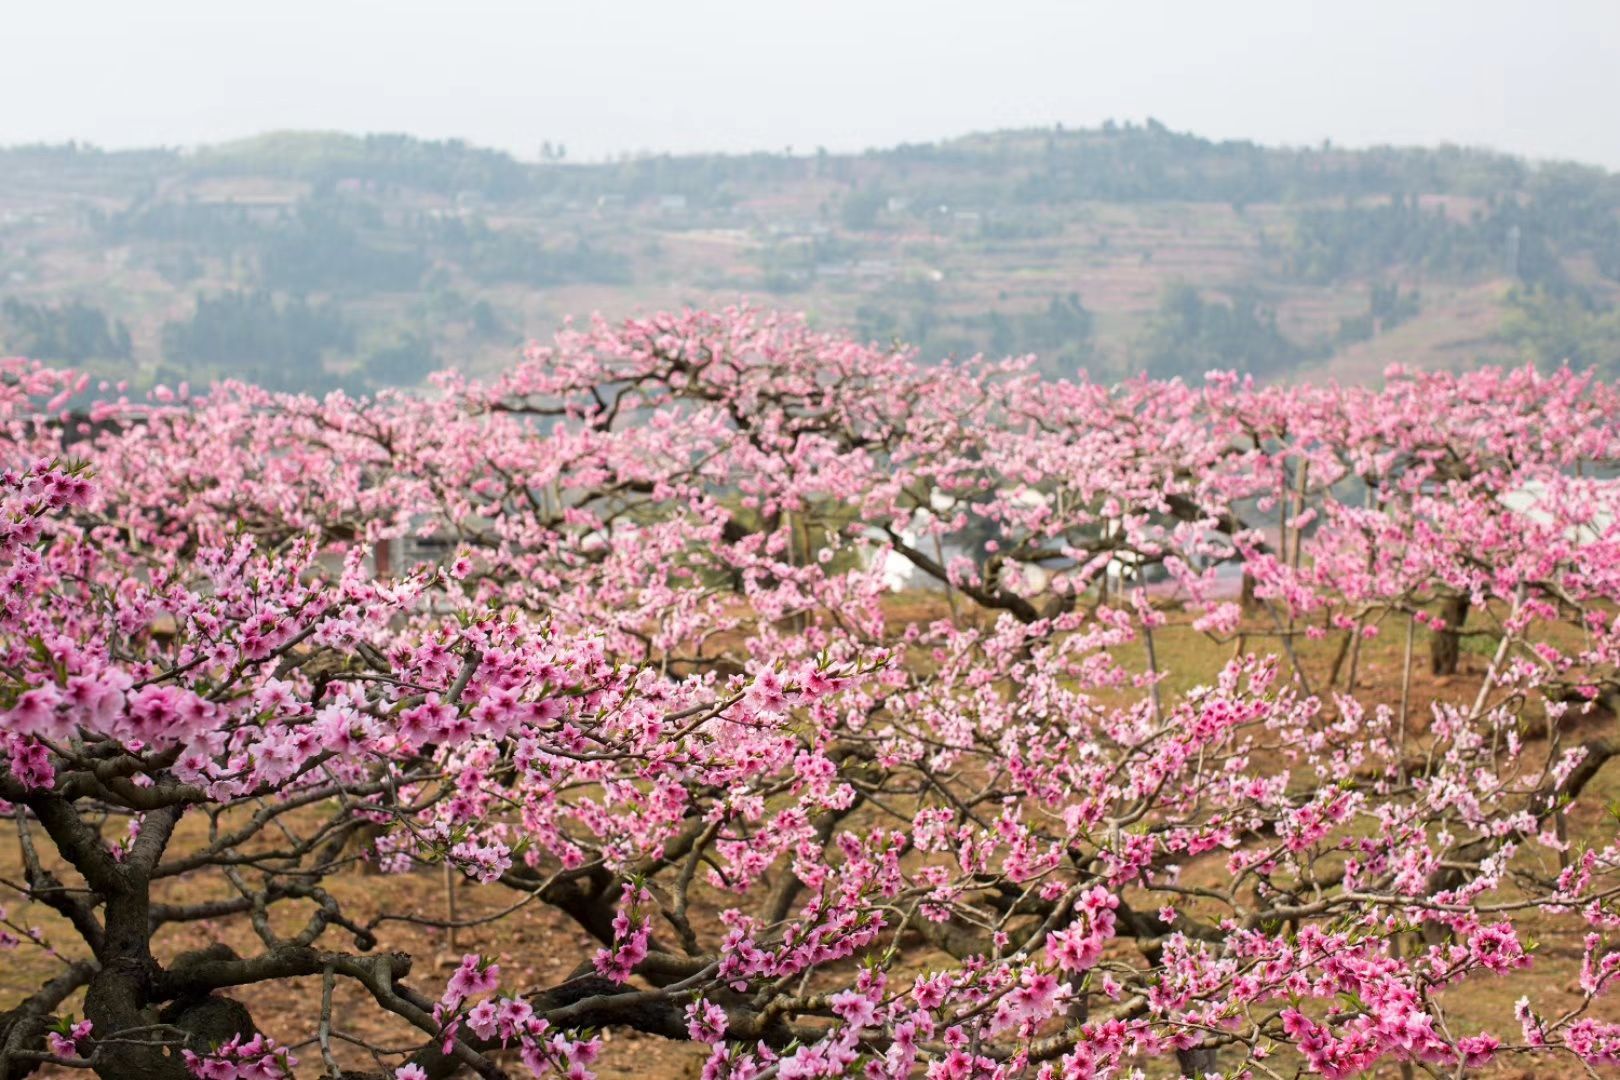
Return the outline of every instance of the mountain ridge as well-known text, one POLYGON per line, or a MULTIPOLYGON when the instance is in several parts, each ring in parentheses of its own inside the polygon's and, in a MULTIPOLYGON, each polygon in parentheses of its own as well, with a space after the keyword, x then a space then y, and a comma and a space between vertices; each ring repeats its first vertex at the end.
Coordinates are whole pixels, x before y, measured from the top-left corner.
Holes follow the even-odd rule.
POLYGON ((1151 120, 1144 124, 1008 129, 851 153, 658 154, 595 162, 569 162, 565 148, 544 143, 539 163, 459 140, 283 130, 195 149, 102 150, 73 143, 0 148, 0 348, 157 379, 253 373, 298 389, 409 384, 442 363, 487 370, 506 361, 521 338, 547 334, 565 316, 723 302, 745 295, 871 339, 907 339, 928 355, 1036 351, 1051 369, 1196 375, 1210 366, 1240 367, 1269 378, 1373 377, 1386 358, 1445 368, 1512 359, 1615 366, 1620 288, 1620 176, 1601 167, 1464 147, 1279 147, 1179 133, 1151 120))

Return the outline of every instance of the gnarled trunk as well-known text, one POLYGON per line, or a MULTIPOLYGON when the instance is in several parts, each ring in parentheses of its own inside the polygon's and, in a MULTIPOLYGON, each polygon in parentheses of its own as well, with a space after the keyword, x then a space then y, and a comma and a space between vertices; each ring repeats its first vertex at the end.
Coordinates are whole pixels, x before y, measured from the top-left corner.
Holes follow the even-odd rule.
POLYGON ((1218 1073, 1219 1069, 1217 1062, 1218 1052, 1215 1047, 1205 1046, 1199 1046, 1191 1048, 1178 1050, 1176 1054, 1178 1066, 1186 1077, 1201 1078, 1211 1073, 1218 1073))
POLYGON ((1470 602, 1466 594, 1442 598, 1439 615, 1444 621, 1444 627, 1434 632, 1431 637, 1430 652, 1431 673, 1437 676, 1454 676, 1459 668, 1461 635, 1470 607, 1470 602))

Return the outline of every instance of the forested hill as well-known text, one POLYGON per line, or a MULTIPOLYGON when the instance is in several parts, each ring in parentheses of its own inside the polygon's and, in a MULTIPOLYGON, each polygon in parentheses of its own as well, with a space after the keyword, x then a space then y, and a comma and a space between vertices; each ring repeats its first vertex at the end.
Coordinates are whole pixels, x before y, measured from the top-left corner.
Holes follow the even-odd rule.
POLYGON ((1274 148, 1178 133, 1154 123, 1004 132, 854 154, 642 155, 604 163, 572 163, 564 147, 542 143, 536 162, 455 141, 283 132, 192 151, 108 151, 77 145, 0 148, 0 350, 130 375, 136 385, 235 374, 300 390, 409 384, 442 365, 488 370, 506 361, 524 337, 549 334, 565 316, 738 300, 807 311, 818 324, 916 344, 927 355, 1036 352, 1051 371, 1189 373, 1234 366, 1270 378, 1373 379, 1388 361, 1453 368, 1516 358, 1599 366, 1620 375, 1620 177, 1597 168, 1459 148, 1274 148))

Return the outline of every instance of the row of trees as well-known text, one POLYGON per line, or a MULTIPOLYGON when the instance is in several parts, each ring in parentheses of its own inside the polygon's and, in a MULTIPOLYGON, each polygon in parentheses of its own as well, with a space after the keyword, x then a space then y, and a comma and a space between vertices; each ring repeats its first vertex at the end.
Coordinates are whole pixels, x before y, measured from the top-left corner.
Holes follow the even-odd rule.
POLYGON ((194 314, 187 320, 169 322, 163 330, 163 351, 166 361, 191 375, 238 368, 247 357, 249 366, 244 374, 275 390, 304 390, 322 387, 328 377, 324 358, 329 351, 354 348, 355 330, 335 304, 313 304, 298 296, 279 301, 268 291, 230 291, 211 296, 198 295, 194 314))
POLYGON ((1198 378, 1203 372, 1241 365, 1262 377, 1286 371, 1308 354, 1306 349, 1288 339, 1278 327, 1276 313, 1253 288, 1238 289, 1229 299, 1206 299, 1196 288, 1183 282, 1169 287, 1135 348, 1134 357, 1148 374, 1163 378, 1181 375, 1198 378))
POLYGON ((6 360, 0 552, 0 790, 25 870, 0 886, 57 917, 39 935, 61 966, 0 1020, 0 1076, 48 1062, 121 1079, 286 1074, 301 1055, 330 1077, 586 1074, 610 1027, 706 1044, 708 1076, 1110 1076, 1166 1057, 1183 1071, 1346 1076, 1396 1061, 1452 1073, 1506 1059, 1553 1071, 1620 1062, 1620 1027, 1600 1017, 1614 972, 1620 844, 1588 806, 1620 744, 1585 717, 1620 687, 1620 491, 1594 475, 1620 459, 1620 391, 1572 372, 1391 373, 1383 389, 1261 387, 1233 376, 1106 385, 1050 379, 1014 362, 934 366, 751 310, 667 315, 567 332, 488 383, 441 375, 433 396, 295 397, 228 383, 193 401, 104 402, 62 418, 85 379, 6 360), (445 978, 390 944, 401 922, 448 925, 379 889, 346 904, 326 884, 360 860, 398 873, 435 864, 566 915, 590 941, 569 979, 537 988, 513 979, 525 944, 467 958, 445 978), (1488 637, 1489 670, 1417 715, 1360 662, 1366 642, 1406 634, 1420 627, 1488 637), (1575 1003, 1553 1009, 1531 933, 1586 935, 1575 1003), (1231 649, 1229 662, 1195 687, 1177 681, 1162 648, 1171 633, 1202 633, 1231 649), (258 1030, 254 987, 309 979, 309 1031, 258 1030), (250 924, 256 948, 175 954, 173 929, 204 919, 250 924), (332 1008, 333 988, 351 987, 416 1039, 377 1044, 332 1008), (367 553, 405 535, 436 538, 444 560, 373 575, 367 553), (1515 1012, 1464 1020, 1458 994, 1506 978, 1528 998, 1515 1012), (887 591, 897 568, 937 584, 937 603, 894 606, 887 591), (1222 582, 1246 577, 1250 611, 1222 582))
MULTIPOLYGON (((280 296, 267 290, 231 290, 198 296, 191 315, 170 321, 163 326, 157 382, 208 380, 227 373, 249 378, 270 389, 316 393, 342 385, 358 392, 383 386, 416 386, 441 366, 432 343, 422 335, 408 332, 382 344, 364 344, 353 321, 336 301, 311 302, 298 294, 280 296)), ((129 328, 97 307, 77 300, 58 305, 34 304, 9 297, 0 307, 0 350, 61 364, 93 364, 105 371, 115 362, 133 359, 129 328)), ((433 297, 441 308, 478 340, 506 340, 514 334, 486 301, 471 301, 448 291, 433 297)))
POLYGON ((998 203, 1163 199, 1238 204, 1299 199, 1382 197, 1393 191, 1488 196, 1517 191, 1544 198, 1571 214, 1584 215, 1595 203, 1613 210, 1613 182, 1602 170, 1570 164, 1534 165, 1506 154, 1458 147, 1345 149, 1332 146, 1276 149, 1241 140, 1209 140, 1150 121, 1143 125, 1108 123, 1093 129, 1057 128, 1001 132, 938 143, 909 144, 859 155, 757 153, 742 155, 630 155, 590 165, 561 164, 565 155, 555 153, 536 166, 459 140, 420 140, 406 136, 295 132, 269 134, 184 155, 172 150, 105 151, 82 143, 0 148, 0 159, 10 171, 69 170, 78 175, 154 180, 177 169, 204 176, 266 175, 313 182, 323 192, 345 182, 452 195, 469 190, 499 201, 544 197, 592 198, 609 192, 632 200, 679 192, 694 205, 715 205, 741 187, 814 178, 855 183, 877 171, 911 181, 918 197, 959 205, 968 190, 998 203))
POLYGON ((460 139, 424 140, 401 134, 348 135, 339 133, 281 132, 208 148, 188 161, 189 171, 203 175, 273 175, 314 182, 318 190, 328 191, 345 182, 359 182, 379 188, 404 188, 453 196, 466 190, 501 199, 521 197, 533 190, 531 170, 504 152, 473 146, 460 139))
POLYGON ((1516 347, 1530 360, 1544 366, 1566 363, 1586 367, 1595 367, 1610 375, 1620 369, 1620 309, 1604 305, 1575 293, 1556 293, 1541 289, 1516 288, 1508 294, 1508 310, 1502 325, 1502 335, 1507 342, 1516 347))
MULTIPOLYGON (((980 185, 1003 189, 1017 201, 1165 200, 1243 204, 1286 200, 1379 196, 1395 190, 1483 195, 1537 184, 1534 168, 1505 154, 1456 147, 1343 149, 1328 144, 1304 148, 1265 147, 1246 140, 1212 140, 1173 130, 1152 119, 1141 125, 1108 123, 1097 129, 1025 130, 935 144, 903 146, 876 156, 939 173, 990 173, 980 185)), ((1602 178, 1601 170, 1570 169, 1581 183, 1602 178)))
MULTIPOLYGON (((970 355, 981 352, 996 356, 1039 354, 1042 369, 1059 377, 1079 371, 1127 369, 1165 378, 1178 376, 1199 378, 1209 370, 1239 368, 1264 377, 1278 377, 1306 360, 1326 358, 1338 347, 1371 339, 1415 317, 1421 306, 1420 292, 1389 282, 1375 282, 1368 291, 1366 309, 1341 319, 1333 336, 1299 341, 1280 329, 1275 306, 1258 287, 1240 287, 1218 294, 1182 281, 1170 285, 1120 357, 1099 350, 1095 337, 1095 316, 1076 293, 1052 296, 1043 308, 1023 312, 992 309, 980 314, 951 314, 929 283, 913 283, 889 289, 882 303, 863 303, 855 309, 854 328, 856 335, 874 341, 907 340, 925 355, 970 355)), ((1577 341, 1584 323, 1553 319, 1549 313, 1530 324, 1510 319, 1503 334, 1510 343, 1525 345, 1526 358, 1549 369, 1567 361, 1582 366, 1607 366, 1612 350, 1605 351, 1601 341, 1577 341)), ((1533 293, 1515 293, 1509 302, 1522 308, 1533 293)), ((1572 297, 1562 310, 1590 311, 1572 297)))
POLYGON ((1425 206, 1420 200, 1397 195, 1386 201, 1307 209, 1299 213, 1283 248, 1286 271, 1310 282, 1329 283, 1357 275, 1376 274, 1394 267, 1457 276, 1503 276, 1534 286, 1564 291, 1572 287, 1564 258, 1590 252, 1605 275, 1620 281, 1620 205, 1593 211, 1580 231, 1570 231, 1570 224, 1535 201, 1522 205, 1510 198, 1464 220, 1455 220, 1443 206, 1425 206))
POLYGON ((55 305, 30 303, 16 298, 7 298, 0 306, 0 347, 19 354, 69 363, 81 363, 88 360, 130 359, 132 338, 125 323, 108 317, 102 309, 77 300, 55 305))
MULTIPOLYGON (((418 291, 438 267, 453 266, 480 284, 515 283, 539 287, 576 282, 623 282, 629 279, 629 260, 621 253, 596 247, 578 233, 553 237, 509 228, 492 229, 482 217, 439 217, 413 212, 405 220, 386 223, 380 203, 362 194, 328 195, 303 199, 268 216, 232 202, 141 203, 111 214, 92 212, 89 219, 99 238, 111 243, 157 245, 193 259, 216 258, 238 267, 264 288, 301 295, 316 293, 359 295, 418 291)), ((201 273, 200 263, 189 276, 201 273)))

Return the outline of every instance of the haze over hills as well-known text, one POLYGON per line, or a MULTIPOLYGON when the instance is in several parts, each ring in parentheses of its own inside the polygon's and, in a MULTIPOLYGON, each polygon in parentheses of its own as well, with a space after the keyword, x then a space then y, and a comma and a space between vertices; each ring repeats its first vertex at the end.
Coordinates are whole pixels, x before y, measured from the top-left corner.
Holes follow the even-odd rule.
POLYGON ((1269 378, 1374 379, 1388 361, 1449 368, 1520 358, 1620 370, 1620 176, 1576 163, 1532 163, 1490 151, 1456 148, 1274 148, 1179 133, 1149 124, 1005 131, 855 154, 650 156, 583 165, 549 144, 536 164, 455 141, 288 131, 196 150, 106 151, 75 144, 0 149, 0 349, 129 376, 137 385, 236 374, 290 390, 411 385, 439 366, 488 370, 508 361, 523 338, 548 335, 565 317, 737 301, 806 311, 817 324, 917 345, 925 355, 1036 352, 1053 372, 1192 374, 1232 366, 1269 378))

